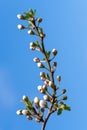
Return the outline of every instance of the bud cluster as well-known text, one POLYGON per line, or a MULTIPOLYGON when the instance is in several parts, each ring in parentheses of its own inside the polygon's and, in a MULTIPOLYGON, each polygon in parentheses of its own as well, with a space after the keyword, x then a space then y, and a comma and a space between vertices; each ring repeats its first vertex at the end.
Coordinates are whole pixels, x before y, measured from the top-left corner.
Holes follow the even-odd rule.
POLYGON ((39 85, 37 88, 40 93, 43 94, 43 99, 39 99, 38 97, 35 97, 32 103, 28 97, 24 95, 22 99, 22 100, 26 107, 26 109, 22 110, 18 110, 16 113, 19 115, 24 115, 29 120, 33 120, 33 119, 38 122, 45 122, 44 113, 45 109, 49 109, 48 110, 47 118, 50 118, 49 117, 53 112, 58 111, 58 114, 60 114, 62 110, 70 110, 70 108, 65 104, 61 101, 67 100, 67 96, 65 95, 61 98, 59 97, 66 93, 66 89, 63 89, 60 95, 57 95, 57 91, 60 85, 61 77, 62 76, 57 76, 58 83, 56 86, 55 81, 54 74, 57 67, 57 62, 53 61, 54 57, 55 58, 58 53, 59 52, 55 49, 52 49, 52 51, 46 51, 44 45, 44 41, 45 35, 42 28, 40 26, 41 21, 42 23, 42 18, 35 18, 35 16, 36 10, 33 11, 32 8, 29 12, 24 14, 25 15, 18 14, 17 17, 18 19, 23 20, 27 20, 28 22, 28 27, 23 26, 25 25, 19 24, 18 27, 19 30, 28 29, 28 34, 31 35, 35 35, 40 38, 40 42, 36 41, 37 42, 30 42, 29 46, 30 50, 38 50, 43 56, 42 61, 39 57, 35 57, 33 60, 36 64, 37 62, 37 67, 40 68, 44 69, 49 72, 46 72, 48 73, 42 71, 41 73, 40 71, 40 77, 44 84, 43 85, 39 85), (51 63, 52 60, 53 62, 51 63))

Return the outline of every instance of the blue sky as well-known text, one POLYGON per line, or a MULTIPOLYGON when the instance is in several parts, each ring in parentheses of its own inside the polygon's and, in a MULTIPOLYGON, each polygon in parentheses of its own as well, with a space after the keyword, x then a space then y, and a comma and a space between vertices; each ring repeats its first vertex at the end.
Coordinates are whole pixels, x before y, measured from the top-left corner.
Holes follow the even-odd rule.
POLYGON ((58 1, 60 0, 48 1, 42 1, 36 0, 38 1, 29 0, 22 1, 14 0, 16 1, 7 0, 1 0, 0 3, 0 123, 0 130, 19 130, 17 129, 26 130, 31 129, 36 130, 36 129, 40 130, 41 125, 36 123, 32 121, 32 122, 28 121, 25 117, 17 116, 16 111, 21 108, 24 108, 24 105, 20 101, 23 95, 26 94, 32 99, 40 93, 37 90, 37 86, 41 83, 39 75, 40 71, 32 60, 37 54, 29 50, 29 42, 33 41, 33 37, 30 37, 27 33, 27 31, 19 31, 16 24, 25 23, 17 19, 17 14, 24 12, 31 8, 33 9, 37 9, 37 16, 43 17, 43 23, 42 25, 47 36, 45 40, 45 45, 47 49, 57 48, 59 53, 56 59, 58 63, 57 74, 62 76, 61 88, 67 88, 67 94, 69 98, 67 102, 72 108, 72 112, 64 112, 61 116, 57 117, 55 113, 50 119, 47 125, 47 130, 52 129, 58 130, 57 129, 61 130, 65 129, 70 130, 76 129, 82 130, 86 130, 87 104, 86 105, 87 93, 87 36, 87 0, 66 0, 58 1))

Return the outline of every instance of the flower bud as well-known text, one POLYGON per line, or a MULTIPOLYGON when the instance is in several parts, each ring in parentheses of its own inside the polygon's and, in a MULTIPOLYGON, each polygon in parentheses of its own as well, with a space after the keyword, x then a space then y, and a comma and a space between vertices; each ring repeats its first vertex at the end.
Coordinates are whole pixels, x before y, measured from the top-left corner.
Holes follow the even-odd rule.
POLYGON ((52 81, 49 81, 49 86, 51 87, 55 86, 54 85, 52 81))
POLYGON ((25 27, 22 25, 20 24, 17 26, 19 30, 23 30, 25 27))
POLYGON ((39 101, 38 97, 35 97, 34 99, 34 103, 37 104, 39 103, 39 101))
POLYGON ((40 75, 41 77, 45 77, 45 73, 44 72, 40 72, 40 75))
POLYGON ((52 50, 53 55, 57 55, 57 50, 55 49, 52 50))
POLYGON ((42 38, 43 38, 47 35, 41 33, 40 36, 42 38))
POLYGON ((60 83, 61 79, 61 76, 57 76, 57 79, 60 83))
POLYGON ((35 50, 36 48, 36 44, 33 42, 30 43, 30 48, 31 50, 35 50))
POLYGON ((40 62, 36 64, 38 65, 37 66, 40 68, 44 68, 44 65, 40 62))
POLYGON ((39 104, 41 108, 47 108, 47 102, 43 101, 45 100, 40 100, 39 104))
POLYGON ((46 86, 49 86, 49 80, 45 80, 44 83, 46 86))
POLYGON ((22 114, 26 116, 29 115, 29 111, 27 110, 22 110, 22 114))
POLYGON ((22 101, 28 102, 28 97, 24 95, 22 99, 24 100, 22 101))
POLYGON ((50 101, 50 97, 48 95, 44 95, 43 97, 45 101, 50 101))
POLYGON ((63 96, 65 97, 62 97, 62 100, 67 100, 67 96, 63 96))
POLYGON ((43 85, 42 88, 46 91, 47 90, 47 86, 45 85, 43 85))
POLYGON ((40 91, 44 88, 40 85, 37 87, 39 91, 40 91))
POLYGON ((24 20, 24 16, 20 14, 17 14, 17 18, 22 20, 23 18, 24 20))
POLYGON ((15 113, 18 115, 22 115, 22 110, 19 110, 15 113))
POLYGON ((57 62, 53 62, 53 66, 56 67, 57 66, 57 62))
POLYGON ((45 77, 41 77, 41 80, 45 81, 47 79, 45 77))
POLYGON ((66 93, 66 89, 63 89, 61 93, 64 94, 66 93))
POLYGON ((37 20, 40 24, 42 22, 42 18, 38 18, 37 20))
POLYGON ((33 119, 30 115, 26 117, 28 120, 32 120, 33 119))
POLYGON ((35 120, 36 122, 40 122, 40 119, 39 118, 35 118, 35 120))
POLYGON ((31 30, 30 31, 29 29, 28 34, 32 35, 36 34, 31 30))
POLYGON ((40 62, 40 59, 35 57, 35 58, 32 60, 36 63, 40 62))

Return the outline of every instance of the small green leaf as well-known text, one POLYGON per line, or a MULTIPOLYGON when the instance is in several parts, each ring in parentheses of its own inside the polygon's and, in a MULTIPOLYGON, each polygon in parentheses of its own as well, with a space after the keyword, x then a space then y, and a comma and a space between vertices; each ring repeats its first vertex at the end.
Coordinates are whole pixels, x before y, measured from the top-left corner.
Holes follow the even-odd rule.
POLYGON ((42 34, 43 34, 43 29, 42 28, 38 28, 39 33, 42 34))
POLYGON ((48 73, 46 74, 45 75, 46 79, 50 80, 50 77, 48 73))
POLYGON ((36 12, 36 8, 33 12, 33 16, 35 16, 36 12))
POLYGON ((46 51, 46 57, 49 59, 51 52, 52 51, 46 51))
POLYGON ((58 115, 62 114, 62 110, 63 112, 62 108, 59 108, 57 114, 58 115))
POLYGON ((40 45, 38 41, 36 41, 36 46, 40 48, 40 45))

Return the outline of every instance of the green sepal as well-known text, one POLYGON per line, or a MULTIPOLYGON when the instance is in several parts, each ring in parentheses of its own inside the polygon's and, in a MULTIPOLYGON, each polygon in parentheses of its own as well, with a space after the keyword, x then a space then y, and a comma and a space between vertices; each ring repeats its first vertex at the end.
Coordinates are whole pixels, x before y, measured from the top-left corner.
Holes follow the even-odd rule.
POLYGON ((42 28, 38 28, 39 33, 42 34, 43 34, 43 29, 42 28))
POLYGON ((61 115, 63 110, 62 108, 59 108, 57 112, 57 115, 61 115))
POLYGON ((45 75, 46 79, 50 80, 50 77, 48 73, 46 74, 45 75))
POLYGON ((45 53, 47 58, 49 59, 51 52, 52 51, 46 51, 46 53, 45 53))
POLYGON ((40 45, 38 41, 36 41, 36 45, 39 49, 40 47, 40 45))

